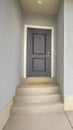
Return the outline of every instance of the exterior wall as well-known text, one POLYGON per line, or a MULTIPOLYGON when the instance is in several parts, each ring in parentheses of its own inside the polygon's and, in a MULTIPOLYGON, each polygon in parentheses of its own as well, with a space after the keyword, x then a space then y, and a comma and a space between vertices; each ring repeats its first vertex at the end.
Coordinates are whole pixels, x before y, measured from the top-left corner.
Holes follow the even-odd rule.
POLYGON ((64 17, 65 15, 64 20, 64 31, 65 29, 64 34, 64 60, 65 58, 64 63, 64 74, 65 72, 64 77, 64 95, 66 96, 70 96, 68 95, 73 96, 73 0, 65 0, 64 6, 65 4, 64 11, 64 17))
POLYGON ((65 96, 64 100, 65 106, 65 110, 73 110, 73 104, 72 106, 73 98, 73 59, 72 61, 73 53, 73 0, 62 0, 60 6, 59 11, 57 17, 55 16, 49 16, 30 14, 24 14, 24 20, 23 17, 20 5, 18 1, 19 0, 0 0, 0 87, 1 85, 0 94, 0 110, 2 110, 6 105, 13 97, 15 93, 15 89, 19 82, 20 82, 20 77, 22 76, 23 78, 24 66, 23 60, 24 58, 24 44, 21 39, 22 39, 22 34, 24 30, 23 25, 31 25, 46 26, 50 27, 53 26, 55 30, 55 50, 56 54, 55 59, 55 73, 58 84, 61 86, 61 94, 65 96), (21 59, 21 41, 22 43, 22 62, 21 59), (56 38, 57 40, 57 47, 56 44, 56 38), (57 36, 56 34, 57 32, 57 36))
MULTIPOLYGON (((46 26, 50 27, 53 26, 55 31, 55 49, 56 49, 56 17, 54 16, 47 16, 41 15, 29 14, 25 14, 24 17, 24 26, 27 25, 32 25, 43 26, 47 27, 46 26)), ((24 76, 25 77, 26 77, 26 73, 25 76, 24 75, 23 71, 24 73, 24 71, 27 72, 24 70, 24 66, 26 63, 26 61, 24 65, 24 61, 23 63, 24 56, 23 58, 24 54, 24 46, 25 46, 23 42, 22 49, 22 68, 21 66, 22 70, 22 78, 24 76)), ((55 67, 55 73, 56 71, 56 65, 55 67)), ((24 35, 25 35, 25 34, 24 33, 24 35)), ((56 73, 55 74, 56 76, 56 73)), ((55 51, 56 51, 56 50, 55 50, 55 51)))
POLYGON ((62 0, 60 6, 59 11, 57 17, 57 56, 56 54, 57 60, 56 58, 57 64, 56 62, 57 68, 56 72, 57 74, 57 78, 56 76, 57 80, 57 81, 61 88, 61 92, 63 96, 64 92, 64 1, 62 0))
POLYGON ((15 92, 15 89, 20 80, 20 52, 21 52, 20 50, 21 46, 20 42, 21 44, 21 39, 22 23, 22 14, 19 4, 18 0, 0 0, 0 110, 2 110, 13 97, 15 92))

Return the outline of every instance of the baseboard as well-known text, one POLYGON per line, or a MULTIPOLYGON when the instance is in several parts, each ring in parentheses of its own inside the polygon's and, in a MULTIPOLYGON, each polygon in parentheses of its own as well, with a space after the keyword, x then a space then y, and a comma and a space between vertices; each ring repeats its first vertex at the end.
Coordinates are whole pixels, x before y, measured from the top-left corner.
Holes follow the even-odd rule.
POLYGON ((73 96, 64 96, 64 111, 73 111, 73 96))
POLYGON ((10 115, 10 109, 13 103, 13 99, 12 99, 5 108, 1 111, 0 112, 0 130, 2 130, 2 129, 7 121, 10 115))

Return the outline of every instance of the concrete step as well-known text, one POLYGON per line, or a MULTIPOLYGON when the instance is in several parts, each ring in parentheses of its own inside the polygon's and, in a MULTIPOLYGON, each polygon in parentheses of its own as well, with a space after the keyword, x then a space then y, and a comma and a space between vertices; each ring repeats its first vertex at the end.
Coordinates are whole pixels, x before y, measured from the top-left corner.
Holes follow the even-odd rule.
POLYGON ((21 80, 21 84, 30 84, 31 86, 31 82, 33 85, 36 81, 37 84, 38 82, 44 84, 42 83, 46 84, 47 82, 50 83, 55 83, 55 82, 54 78, 46 77, 31 77, 27 78, 22 78, 21 80))
POLYGON ((36 113, 45 113, 49 112, 62 111, 64 110, 63 105, 61 102, 60 88, 55 82, 54 78, 44 77, 33 77, 29 78, 23 78, 21 79, 21 83, 16 90, 16 94, 14 98, 14 104, 11 110, 11 113, 16 114, 36 113))
POLYGON ((57 95, 43 95, 29 96, 23 96, 25 95, 19 96, 15 96, 14 101, 14 102, 18 103, 16 102, 21 103, 48 103, 46 102, 50 103, 54 102, 53 103, 57 102, 61 102, 61 95, 59 94, 55 94, 57 95))
POLYGON ((40 87, 58 87, 60 86, 55 83, 50 83, 52 84, 46 84, 34 85, 23 84, 19 84, 18 88, 28 88, 26 87, 30 88, 34 88, 37 87, 35 88, 40 87))
POLYGON ((33 104, 25 104, 17 103, 19 104, 14 104, 11 110, 11 114, 25 114, 29 113, 27 114, 36 113, 44 113, 53 112, 64 111, 64 107, 62 103, 47 103, 33 104))
POLYGON ((60 87, 52 85, 50 86, 44 87, 40 86, 42 87, 38 86, 40 87, 35 86, 37 87, 18 87, 16 90, 16 95, 43 95, 52 94, 56 94, 60 93, 60 87))

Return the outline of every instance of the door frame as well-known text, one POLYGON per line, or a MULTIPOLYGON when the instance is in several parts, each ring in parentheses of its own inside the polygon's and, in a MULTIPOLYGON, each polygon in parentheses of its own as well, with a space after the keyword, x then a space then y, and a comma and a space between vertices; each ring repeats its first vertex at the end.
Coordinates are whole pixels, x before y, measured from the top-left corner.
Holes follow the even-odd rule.
POLYGON ((53 27, 45 26, 31 25, 24 25, 24 65, 23 63, 24 71, 24 78, 28 77, 27 76, 27 29, 30 28, 42 29, 51 30, 51 76, 52 78, 55 77, 55 55, 54 57, 55 52, 54 39, 54 27, 52 26, 53 27))

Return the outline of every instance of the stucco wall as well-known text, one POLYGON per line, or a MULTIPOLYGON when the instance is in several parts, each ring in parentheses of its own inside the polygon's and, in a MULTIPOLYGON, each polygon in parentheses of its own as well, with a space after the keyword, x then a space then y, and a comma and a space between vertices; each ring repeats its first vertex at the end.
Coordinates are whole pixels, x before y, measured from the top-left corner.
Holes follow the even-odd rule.
POLYGON ((58 84, 60 85, 61 89, 61 93, 64 94, 64 1, 62 0, 60 4, 59 13, 58 11, 57 20, 57 55, 56 55, 57 57, 56 62, 57 60, 56 66, 57 64, 57 69, 56 73, 57 71, 57 76, 56 76, 58 84))
POLYGON ((73 0, 65 0, 64 7, 64 60, 65 58, 64 63, 64 95, 68 96, 69 95, 73 95, 73 0))
POLYGON ((0 110, 6 106, 4 105, 8 105, 7 104, 12 98, 15 92, 15 89, 20 80, 20 61, 21 53, 20 55, 21 49, 21 39, 22 23, 22 14, 18 0, 0 0, 0 110))
POLYGON ((64 0, 64 1, 62 0, 58 15, 57 20, 57 80, 61 87, 61 91, 63 95, 64 93, 64 96, 73 96, 73 59, 72 61, 73 57, 72 59, 73 55, 73 0, 64 0))
MULTIPOLYGON (((47 27, 54 27, 54 35, 55 35, 55 39, 54 40, 55 41, 54 45, 56 50, 56 17, 55 16, 36 15, 36 14, 24 14, 24 27, 25 25, 38 25, 38 26, 47 26, 47 27)), ((25 45, 24 45, 25 43, 23 43, 23 45, 22 45, 22 67, 21 68, 22 68, 22 78, 24 76, 26 77, 26 74, 25 73, 26 73, 26 70, 24 70, 25 67, 24 67, 26 63, 25 59, 23 63, 23 59, 24 59, 24 47, 25 45), (24 72, 24 73, 23 73, 24 72)), ((55 66, 55 75, 56 75, 56 66, 55 66)), ((55 59, 55 65, 56 65, 56 59, 55 59)), ((55 51, 57 51, 55 50, 55 51)), ((24 35, 25 35, 25 34, 24 35)))

